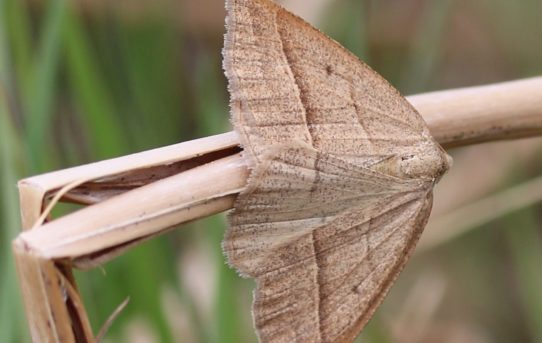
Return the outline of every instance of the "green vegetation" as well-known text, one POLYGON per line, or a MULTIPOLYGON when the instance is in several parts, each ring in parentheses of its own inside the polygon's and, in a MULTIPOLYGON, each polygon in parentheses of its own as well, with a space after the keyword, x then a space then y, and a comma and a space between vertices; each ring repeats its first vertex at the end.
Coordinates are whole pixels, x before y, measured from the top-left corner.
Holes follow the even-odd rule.
MULTIPOLYGON (((19 230, 17 180, 27 176, 169 144, 229 130, 226 84, 221 68, 222 21, 213 23, 179 9, 192 0, 166 1, 164 7, 137 0, 130 8, 108 2, 88 2, 84 8, 75 5, 77 1, 50 0, 44 1, 0 0, 0 342, 23 342, 29 340, 9 245, 19 230)), ((483 0, 478 2, 428 1, 387 2, 350 0, 329 2, 320 21, 323 30, 355 52, 403 92, 410 93, 524 77, 542 73, 542 46, 540 42, 542 4, 538 1, 483 0)), ((100 269, 76 273, 95 332, 128 295, 131 302, 110 328, 109 341, 126 341, 145 332, 161 343, 193 339, 198 342, 246 342, 255 341, 250 314, 252 282, 238 277, 224 262, 219 244, 226 225, 221 215, 186 226, 141 246, 100 269)), ((540 204, 488 224, 414 260, 364 334, 364 342, 398 342, 395 325, 418 278, 436 271, 446 282, 446 291, 425 330, 427 342, 462 334, 473 342, 477 338, 495 342, 542 341, 542 217, 540 204)), ((540 157, 537 162, 520 162, 522 178, 502 180, 502 186, 542 173, 540 157)), ((471 179, 458 187, 483 181, 486 175, 473 170, 471 179)), ((215 1, 207 10, 214 19, 223 6, 215 1)), ((510 164, 518 164, 511 155, 510 164)))

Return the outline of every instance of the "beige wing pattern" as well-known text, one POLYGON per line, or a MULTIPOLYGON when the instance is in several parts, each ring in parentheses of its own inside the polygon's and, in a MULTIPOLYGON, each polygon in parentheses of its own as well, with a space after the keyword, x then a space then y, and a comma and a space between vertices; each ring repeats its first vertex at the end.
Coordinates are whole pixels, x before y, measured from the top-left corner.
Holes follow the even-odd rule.
POLYGON ((228 0, 227 4, 228 12, 226 37, 224 51, 224 65, 230 88, 233 123, 250 158, 257 161, 265 148, 277 142, 284 142, 295 139, 308 143, 320 151, 338 155, 364 165, 380 161, 391 155, 403 155, 436 144, 431 137, 422 118, 410 104, 385 80, 343 47, 294 15, 268 0, 228 0))
POLYGON ((256 278, 257 286, 254 302, 254 318, 260 340, 267 342, 331 342, 352 340, 366 323, 404 264, 425 224, 430 211, 432 185, 446 167, 441 150, 431 137, 422 119, 400 94, 372 70, 335 42, 269 0, 227 0, 228 17, 224 51, 224 65, 231 97, 232 120, 252 169, 247 189, 238 197, 223 244, 229 263, 244 275, 256 278))
POLYGON ((254 170, 252 181, 244 195, 239 197, 230 219, 231 227, 227 232, 224 242, 224 250, 231 264, 244 274, 256 278, 257 286, 254 302, 254 316, 260 339, 265 342, 332 342, 356 335, 368 319, 391 284, 422 229, 430 207, 430 181, 396 179, 319 152, 308 146, 294 144, 287 146, 277 146, 262 157, 265 167, 254 170))
POLYGON ((276 143, 296 139, 310 144, 310 138, 305 117, 305 110, 299 99, 300 93, 282 48, 282 41, 276 30, 276 5, 269 1, 227 0, 226 4, 228 11, 226 22, 227 30, 223 53, 224 69, 229 82, 230 102, 233 124, 240 137, 241 142, 251 162, 257 164, 264 149, 276 143))

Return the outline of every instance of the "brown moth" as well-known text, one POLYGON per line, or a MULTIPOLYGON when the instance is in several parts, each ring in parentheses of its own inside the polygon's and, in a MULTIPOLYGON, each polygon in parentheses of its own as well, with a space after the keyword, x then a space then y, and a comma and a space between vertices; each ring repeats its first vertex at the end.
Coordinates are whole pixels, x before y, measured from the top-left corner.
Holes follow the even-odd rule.
POLYGON ((247 187, 237 199, 223 244, 229 263, 243 275, 255 278, 257 286, 254 297, 253 314, 258 337, 265 342, 349 342, 355 338, 373 314, 412 252, 430 214, 433 187, 450 166, 451 159, 431 136, 421 116, 393 87, 361 61, 337 43, 270 0, 227 0, 227 31, 223 53, 225 73, 229 82, 233 124, 240 137, 251 172, 247 187))

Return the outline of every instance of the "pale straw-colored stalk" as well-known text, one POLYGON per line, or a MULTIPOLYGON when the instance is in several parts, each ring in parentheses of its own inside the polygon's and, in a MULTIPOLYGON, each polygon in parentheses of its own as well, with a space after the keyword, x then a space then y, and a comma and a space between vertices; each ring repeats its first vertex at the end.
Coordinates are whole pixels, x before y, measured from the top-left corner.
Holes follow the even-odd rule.
MULTIPOLYGON (((72 267, 86 268, 105 262, 132 246, 159 234, 176 225, 231 209, 237 194, 243 190, 249 172, 243 159, 236 134, 231 132, 145 152, 37 176, 20 181, 19 186, 24 231, 13 243, 23 297, 33 339, 55 341, 91 341, 95 339, 71 272, 72 267), (92 205, 44 224, 38 221, 48 203, 59 191, 63 200, 92 205)), ((542 135, 542 77, 528 79, 485 86, 435 92, 407 97, 423 116, 436 140, 447 148, 497 140, 542 135)))

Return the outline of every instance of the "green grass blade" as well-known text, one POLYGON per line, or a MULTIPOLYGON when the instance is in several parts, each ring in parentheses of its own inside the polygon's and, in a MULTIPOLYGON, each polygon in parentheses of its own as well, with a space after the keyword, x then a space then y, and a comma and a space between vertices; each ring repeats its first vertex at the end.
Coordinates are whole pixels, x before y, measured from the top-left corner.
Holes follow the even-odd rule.
POLYGON ((0 245, 2 253, 0 259, 0 270, 2 274, 0 281, 0 342, 9 342, 28 341, 26 323, 23 316, 21 299, 17 285, 13 257, 11 253, 11 241, 16 237, 20 227, 16 183, 18 178, 16 168, 16 152, 20 142, 17 138, 10 119, 7 103, 4 96, 5 92, 0 83, 0 198, 0 245))
POLYGON ((179 113, 182 108, 179 102, 178 90, 179 84, 177 77, 178 73, 171 73, 179 67, 171 64, 177 64, 180 59, 176 52, 176 36, 172 34, 175 30, 168 25, 158 23, 154 20, 149 20, 149 22, 136 25, 128 25, 118 29, 121 35, 120 48, 123 59, 122 63, 118 63, 123 70, 124 82, 127 85, 125 95, 128 101, 127 106, 129 115, 135 117, 130 121, 131 127, 131 136, 136 144, 141 147, 160 146, 178 141, 181 124, 179 113), (145 130, 145 135, 140 134, 145 130))
POLYGON ((9 26, 6 20, 7 1, 0 0, 0 191, 0 248, 2 252, 0 256, 0 342, 6 342, 29 341, 28 332, 23 314, 23 309, 16 279, 14 261, 11 252, 11 242, 17 234, 20 228, 17 190, 16 189, 17 173, 16 166, 17 156, 21 153, 18 149, 20 142, 12 124, 7 98, 9 92, 5 87, 12 83, 8 71, 10 67, 8 39, 7 30, 9 26))
POLYGON ((338 1, 334 2, 330 9, 333 13, 325 17, 330 20, 324 24, 325 30, 332 37, 337 40, 349 50, 365 62, 370 64, 369 58, 368 35, 368 9, 371 5, 363 1, 355 0, 350 0, 346 1, 338 1))
POLYGON ((210 233, 211 237, 212 247, 215 248, 215 257, 217 260, 217 286, 215 296, 215 325, 216 337, 214 342, 234 343, 243 341, 241 338, 241 332, 242 324, 240 321, 240 316, 234 314, 236 309, 240 308, 238 293, 240 280, 235 271, 228 266, 225 262, 225 258, 221 249, 221 244, 224 232, 225 222, 220 216, 216 216, 206 221, 206 226, 210 233))
POLYGON ((11 62, 16 74, 18 78, 15 85, 18 91, 22 94, 28 91, 32 74, 32 68, 33 64, 32 59, 32 48, 31 27, 29 17, 26 11, 25 2, 18 0, 2 0, 2 9, 1 13, 3 17, 0 25, 4 26, 6 38, 11 46, 10 53, 12 57, 11 62))
POLYGON ((443 36, 444 35, 453 2, 452 0, 443 0, 425 3, 425 10, 418 25, 417 32, 413 40, 413 44, 405 63, 406 67, 400 81, 401 91, 410 94, 426 90, 435 70, 437 63, 441 57, 443 36))
POLYGON ((508 227, 505 232, 514 266, 516 280, 516 284, 523 312, 523 317, 526 322, 532 342, 542 342, 542 295, 540 291, 542 290, 542 238, 537 221, 537 212, 533 209, 525 209, 507 217, 505 221, 508 227))
POLYGON ((2 91, 5 93, 6 91, 5 87, 8 83, 9 57, 8 52, 9 51, 7 38, 7 34, 8 26, 5 19, 6 15, 5 16, 7 5, 5 0, 0 0, 0 83, 2 91))
POLYGON ((106 84, 106 79, 100 69, 89 43, 89 39, 86 34, 78 16, 73 13, 73 8, 69 7, 67 13, 66 24, 63 31, 63 38, 65 46, 69 82, 77 101, 76 106, 81 113, 80 117, 84 126, 84 130, 88 135, 95 160, 120 155, 129 151, 121 133, 123 132, 123 126, 118 120, 118 116, 115 115, 116 108, 106 84))
POLYGON ((42 172, 51 168, 46 163, 44 156, 50 155, 48 151, 43 151, 47 146, 46 142, 51 131, 53 112, 52 106, 56 91, 56 80, 58 72, 60 49, 60 32, 62 28, 66 4, 64 0, 54 0, 48 5, 43 27, 40 31, 42 35, 36 61, 33 70, 32 81, 27 92, 23 96, 23 108, 25 112, 26 135, 25 139, 28 149, 28 155, 32 172, 42 172))

